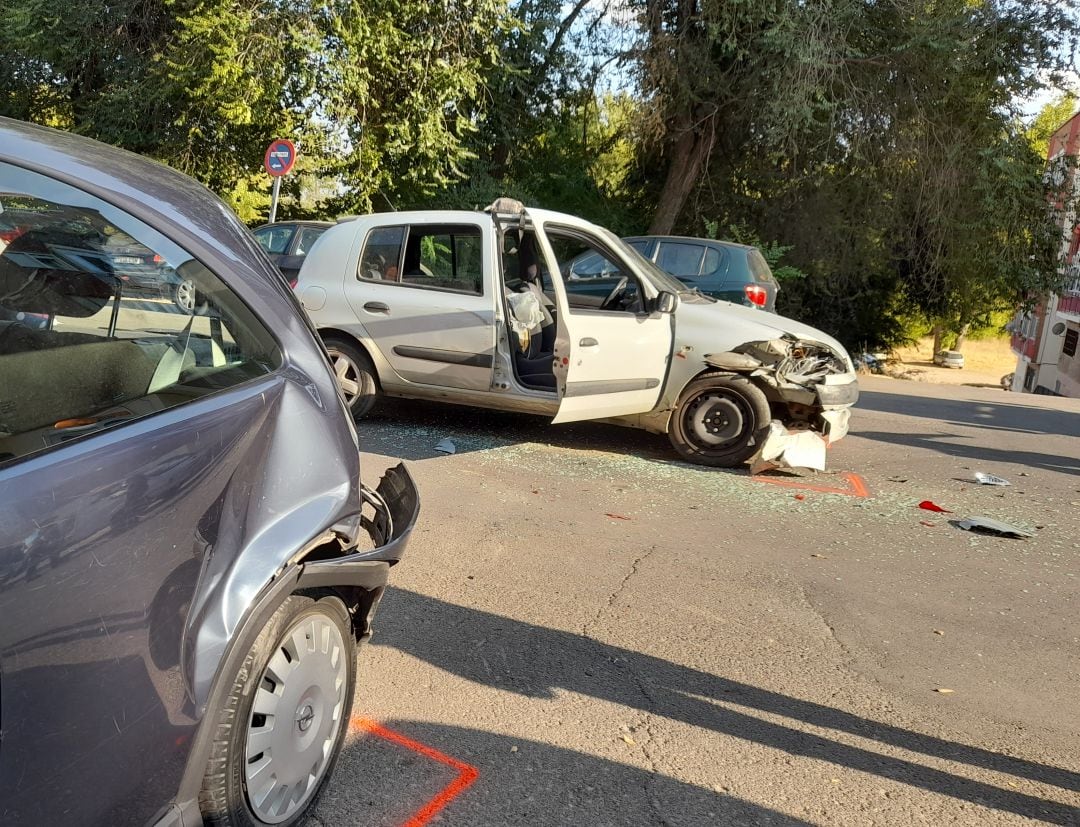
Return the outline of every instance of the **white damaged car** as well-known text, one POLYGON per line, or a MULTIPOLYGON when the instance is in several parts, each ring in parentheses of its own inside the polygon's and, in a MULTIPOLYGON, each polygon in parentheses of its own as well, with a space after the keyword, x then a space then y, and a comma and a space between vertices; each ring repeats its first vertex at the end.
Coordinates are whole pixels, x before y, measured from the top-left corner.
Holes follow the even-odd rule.
POLYGON ((556 423, 595 418, 668 435, 675 449, 687 460, 711 466, 733 467, 756 456, 783 462, 784 449, 811 438, 823 448, 847 434, 850 411, 859 394, 852 360, 835 338, 799 322, 692 293, 610 232, 578 218, 501 199, 484 211, 421 211, 370 215, 345 220, 325 232, 303 262, 296 291, 327 346, 347 402, 357 417, 368 411, 380 395, 436 400, 548 416, 556 423))

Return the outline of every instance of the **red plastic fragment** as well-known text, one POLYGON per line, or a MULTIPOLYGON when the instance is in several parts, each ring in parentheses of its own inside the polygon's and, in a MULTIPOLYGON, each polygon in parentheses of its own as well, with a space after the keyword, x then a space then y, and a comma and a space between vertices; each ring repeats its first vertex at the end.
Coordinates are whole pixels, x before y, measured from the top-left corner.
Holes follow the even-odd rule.
POLYGON ((937 505, 929 500, 925 500, 919 503, 918 507, 922 509, 938 513, 955 513, 937 505))

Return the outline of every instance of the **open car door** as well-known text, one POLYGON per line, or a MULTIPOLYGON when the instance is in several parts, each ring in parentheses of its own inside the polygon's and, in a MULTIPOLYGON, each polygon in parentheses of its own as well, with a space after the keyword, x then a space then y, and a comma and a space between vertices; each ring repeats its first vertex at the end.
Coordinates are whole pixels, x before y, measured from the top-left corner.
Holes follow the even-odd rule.
POLYGON ((660 399, 673 347, 673 314, 658 310, 659 291, 629 264, 612 242, 586 223, 574 223, 566 216, 529 209, 543 257, 545 286, 549 285, 557 307, 557 331, 554 369, 560 402, 554 423, 634 415, 652 410, 660 399), (582 261, 590 262, 587 268, 574 267, 582 261))

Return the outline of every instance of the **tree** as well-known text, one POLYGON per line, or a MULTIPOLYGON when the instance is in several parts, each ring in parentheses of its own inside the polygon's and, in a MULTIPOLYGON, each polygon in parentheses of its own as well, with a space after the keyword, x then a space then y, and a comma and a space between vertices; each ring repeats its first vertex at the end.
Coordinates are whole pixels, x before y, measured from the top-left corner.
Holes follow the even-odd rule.
POLYGON ((345 189, 335 206, 347 210, 364 210, 427 197, 464 177, 463 165, 474 156, 468 140, 477 130, 476 112, 484 96, 486 80, 496 60, 498 36, 510 23, 504 0, 443 0, 435 5, 417 0, 378 0, 360 5, 350 0, 332 0, 321 20, 325 49, 317 76, 318 116, 326 125, 326 139, 337 159, 327 163, 327 171, 341 178, 345 189))
POLYGON ((431 192, 457 178, 470 152, 464 140, 476 126, 471 116, 483 93, 483 80, 495 59, 496 35, 507 25, 505 0, 375 0, 361 4, 346 0, 120 0, 116 4, 94 0, 69 8, 36 0, 0 0, 0 113, 66 128, 160 159, 203 181, 249 218, 269 181, 259 172, 265 148, 274 137, 291 136, 298 144, 308 171, 335 180, 338 209, 367 209, 377 194, 390 198, 404 192, 431 192))
POLYGON ((1041 158, 1047 158, 1050 139, 1053 133, 1075 115, 1077 111, 1077 96, 1072 90, 1066 90, 1042 106, 1026 130, 1026 136, 1036 154, 1041 158))

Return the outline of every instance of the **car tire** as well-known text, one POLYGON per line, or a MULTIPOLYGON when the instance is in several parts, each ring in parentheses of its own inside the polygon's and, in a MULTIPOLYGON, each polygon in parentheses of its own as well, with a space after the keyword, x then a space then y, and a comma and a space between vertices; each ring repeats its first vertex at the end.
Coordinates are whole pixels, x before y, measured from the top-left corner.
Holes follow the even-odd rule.
POLYGON ((294 825, 315 801, 333 767, 347 732, 355 683, 355 641, 348 612, 342 600, 329 596, 317 599, 292 594, 282 603, 259 635, 231 681, 229 692, 217 717, 213 743, 200 794, 200 807, 206 824, 222 827, 262 827, 266 825, 294 825))
POLYGON ((197 290, 194 281, 190 279, 186 279, 177 284, 174 289, 172 298, 177 307, 186 314, 194 313, 198 302, 197 290))
POLYGON ((360 418, 370 412, 378 397, 378 388, 375 368, 367 354, 351 343, 338 338, 327 338, 324 343, 331 359, 331 364, 350 410, 354 418, 360 418))
POLYGON ((763 392, 747 378, 723 373, 710 373, 693 380, 684 390, 673 412, 669 430, 669 439, 681 456, 692 462, 714 467, 735 467, 746 461, 757 451, 768 432, 771 416, 769 404, 763 392))

